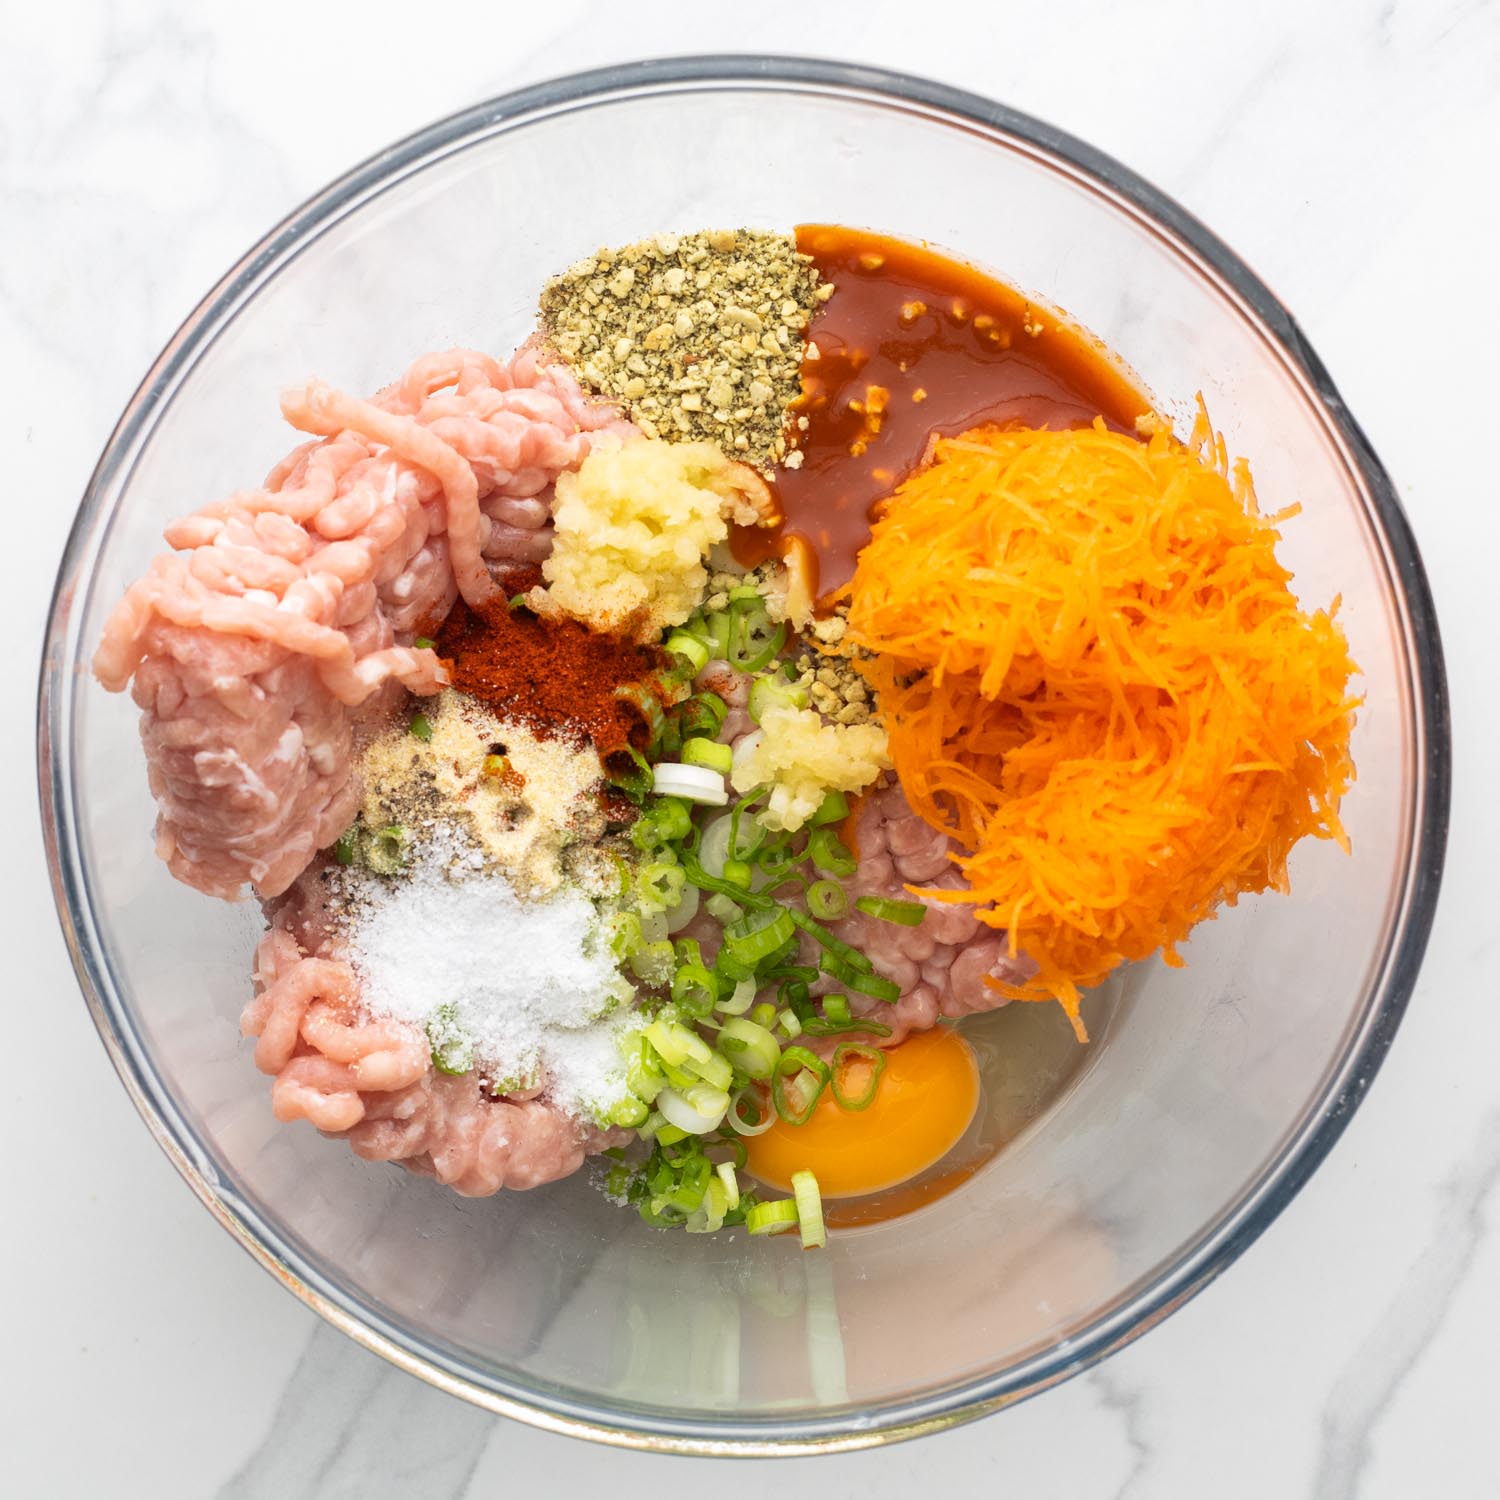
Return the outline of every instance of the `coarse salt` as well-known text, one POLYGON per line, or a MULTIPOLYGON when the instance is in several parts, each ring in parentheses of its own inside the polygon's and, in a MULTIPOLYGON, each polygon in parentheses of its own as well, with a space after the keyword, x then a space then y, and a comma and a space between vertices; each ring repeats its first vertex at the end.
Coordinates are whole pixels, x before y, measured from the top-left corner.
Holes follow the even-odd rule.
POLYGON ((425 1025, 445 1006, 445 1034, 459 1033, 471 1043, 480 1074, 502 1093, 539 1088, 563 1109, 578 1116, 600 1119, 628 1093, 620 1038, 637 1021, 630 984, 623 979, 600 933, 595 908, 584 895, 566 887, 547 897, 524 901, 477 851, 450 832, 438 831, 418 849, 404 873, 388 880, 360 870, 344 873, 344 947, 360 978, 363 1002, 369 1013, 425 1025))

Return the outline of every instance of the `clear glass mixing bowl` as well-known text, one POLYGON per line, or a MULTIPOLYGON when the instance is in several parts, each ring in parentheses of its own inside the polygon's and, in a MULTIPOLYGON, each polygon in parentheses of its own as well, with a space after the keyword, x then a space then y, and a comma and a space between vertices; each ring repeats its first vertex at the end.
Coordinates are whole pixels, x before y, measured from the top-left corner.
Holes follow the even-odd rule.
POLYGON ((1391 1042, 1427 937, 1441 867, 1448 797, 1448 735, 1438 632, 1415 546, 1388 479, 1289 315, 1232 252, 1159 192, 1098 152, 994 103, 905 77, 809 60, 675 59, 566 78, 478 106, 381 153, 300 209, 235 266, 170 342, 124 413, 86 494, 61 567, 42 675, 40 773, 55 895, 84 992, 115 1065, 152 1131, 206 1205, 250 1253, 335 1325, 408 1370, 494 1410, 555 1429, 647 1448, 738 1453, 850 1448, 932 1431, 1056 1384, 1150 1326, 1231 1262, 1271 1221, 1332 1145, 1391 1042), (595 247, 666 229, 814 221, 856 223, 946 246, 1071 313, 1125 357, 1169 412, 1183 414, 1201 389, 1233 452, 1251 457, 1266 507, 1302 502, 1283 549, 1306 601, 1338 595, 1366 694, 1354 743, 1360 778, 1344 809, 1353 857, 1325 844, 1297 850, 1291 896, 1248 900, 1198 931, 1179 971, 1151 963, 1132 972, 1106 1039, 1048 1110, 960 1190, 911 1216, 842 1233, 819 1255, 784 1242, 660 1235, 579 1181, 473 1203, 392 1168, 373 1168, 304 1126, 280 1127, 236 1030, 258 920, 252 908, 220 905, 174 883, 152 856, 150 805, 130 701, 101 692, 86 667, 106 612, 156 549, 166 520, 257 478, 291 445, 276 392, 313 372, 356 393, 377 388, 420 352, 462 342, 505 352, 527 332, 543 278, 595 247))

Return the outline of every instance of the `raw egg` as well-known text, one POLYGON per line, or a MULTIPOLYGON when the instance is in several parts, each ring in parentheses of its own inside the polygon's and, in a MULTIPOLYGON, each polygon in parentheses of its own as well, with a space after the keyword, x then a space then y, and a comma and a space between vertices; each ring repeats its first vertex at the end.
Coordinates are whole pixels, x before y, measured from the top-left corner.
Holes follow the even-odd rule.
MULTIPOLYGON (((878 1191, 909 1179, 943 1157, 963 1136, 975 1114, 979 1091, 978 1067, 972 1049, 958 1034, 941 1025, 885 1052, 886 1063, 869 1106, 856 1112, 838 1105, 831 1088, 825 1090, 807 1123, 797 1126, 778 1119, 767 1131, 746 1140, 749 1172, 770 1187, 789 1191, 793 1172, 812 1170, 825 1197, 854 1196, 878 1191)), ((861 1093, 859 1086, 844 1092, 861 1093)))

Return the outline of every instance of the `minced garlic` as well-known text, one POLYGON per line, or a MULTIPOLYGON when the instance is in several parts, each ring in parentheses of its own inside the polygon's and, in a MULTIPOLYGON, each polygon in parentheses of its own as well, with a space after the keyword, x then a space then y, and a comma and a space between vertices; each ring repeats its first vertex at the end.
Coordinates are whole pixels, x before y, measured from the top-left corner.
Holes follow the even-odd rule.
POLYGON ((756 786, 772 786, 764 818, 769 827, 793 831, 800 829, 830 791, 856 792, 874 781, 880 772, 890 767, 886 731, 874 722, 852 725, 826 723, 815 710, 773 704, 762 716, 759 734, 748 736, 736 750, 731 776, 732 786, 744 796, 756 786))
POLYGON ((595 447, 577 471, 559 476, 553 510, 556 542, 542 569, 547 588, 532 589, 527 601, 539 614, 565 614, 598 630, 652 641, 665 629, 685 621, 703 600, 710 577, 703 563, 712 546, 727 539, 729 523, 762 524, 776 517, 768 490, 752 470, 728 460, 710 443, 676 443, 639 439, 617 447, 595 447))

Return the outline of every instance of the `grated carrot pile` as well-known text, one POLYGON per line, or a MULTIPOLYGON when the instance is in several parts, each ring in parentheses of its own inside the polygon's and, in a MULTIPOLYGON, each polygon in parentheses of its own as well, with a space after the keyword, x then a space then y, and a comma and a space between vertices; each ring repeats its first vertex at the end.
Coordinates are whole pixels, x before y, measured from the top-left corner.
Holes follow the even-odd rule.
POLYGON ((1015 998, 1060 1000, 1082 1040, 1078 993, 1124 962, 1161 951, 1169 964, 1192 926, 1244 892, 1287 888, 1286 856, 1304 834, 1348 844, 1337 811, 1355 772, 1347 749, 1357 700, 1347 689, 1353 666, 1333 607, 1310 615, 1300 610, 1274 553, 1279 519, 1259 514, 1247 468, 1230 464, 1202 411, 1188 446, 1159 430, 1147 443, 1108 431, 982 430, 937 443, 933 459, 887 500, 850 585, 849 639, 875 653, 861 665, 879 697, 894 765, 914 810, 968 851, 958 860, 983 917, 1039 966, 1024 986, 999 986, 1015 998))

